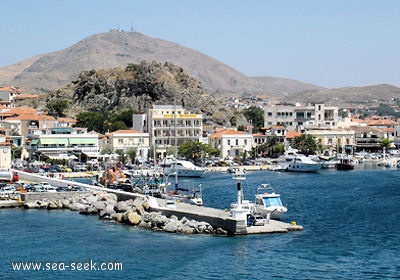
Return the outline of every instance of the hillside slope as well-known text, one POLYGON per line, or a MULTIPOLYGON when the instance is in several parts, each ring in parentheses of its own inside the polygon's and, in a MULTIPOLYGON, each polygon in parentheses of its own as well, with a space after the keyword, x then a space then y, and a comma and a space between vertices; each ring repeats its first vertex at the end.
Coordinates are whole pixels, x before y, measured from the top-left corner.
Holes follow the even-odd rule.
POLYGON ((37 56, 27 60, 0 69, 0 85, 13 85, 34 93, 49 92, 65 86, 77 78, 81 71, 96 69, 107 69, 117 67, 125 67, 130 63, 139 63, 144 60, 157 61, 162 63, 169 62, 180 66, 190 75, 200 81, 204 89, 216 97, 221 97, 231 93, 244 94, 261 94, 274 97, 286 96, 304 90, 318 90, 323 88, 293 80, 268 77, 249 77, 227 65, 202 53, 175 43, 147 36, 137 32, 110 31, 105 33, 101 33, 90 36, 63 50, 37 56))

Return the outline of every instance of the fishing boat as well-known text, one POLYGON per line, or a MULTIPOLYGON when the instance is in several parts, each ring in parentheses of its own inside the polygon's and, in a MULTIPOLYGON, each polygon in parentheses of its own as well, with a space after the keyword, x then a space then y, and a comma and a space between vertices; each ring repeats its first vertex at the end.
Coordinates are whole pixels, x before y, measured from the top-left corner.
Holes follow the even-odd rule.
POLYGON ((339 170, 350 170, 354 169, 355 165, 355 163, 351 158, 345 157, 344 158, 340 158, 337 164, 336 165, 336 169, 339 170))
POLYGON ((202 194, 202 185, 200 184, 191 188, 185 188, 177 186, 172 190, 168 191, 167 193, 161 194, 162 198, 169 200, 173 200, 177 202, 181 202, 188 203, 194 205, 201 206, 203 205, 202 194))
POLYGON ((280 220, 282 215, 287 212, 287 207, 283 206, 280 196, 280 194, 276 193, 273 187, 268 184, 262 184, 257 188, 257 192, 255 196, 254 213, 262 216, 267 219, 272 218, 270 219, 280 220))

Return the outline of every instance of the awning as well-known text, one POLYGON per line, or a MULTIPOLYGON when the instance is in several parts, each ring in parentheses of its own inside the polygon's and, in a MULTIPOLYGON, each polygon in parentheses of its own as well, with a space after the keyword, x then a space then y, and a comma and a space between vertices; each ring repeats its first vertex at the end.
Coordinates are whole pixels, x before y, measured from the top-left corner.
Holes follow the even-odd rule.
POLYGON ((76 144, 93 144, 93 145, 97 144, 98 140, 96 137, 96 139, 90 138, 71 138, 70 137, 69 142, 71 145, 76 144))
POLYGON ((37 145, 39 141, 39 139, 34 139, 31 141, 31 145, 37 145))
POLYGON ((48 138, 44 139, 40 139, 40 143, 46 145, 44 144, 51 145, 68 145, 68 140, 66 139, 61 139, 48 138))
POLYGON ((56 133, 54 134, 70 133, 72 133, 74 130, 72 128, 68 128, 58 127, 57 128, 53 128, 52 131, 56 133))

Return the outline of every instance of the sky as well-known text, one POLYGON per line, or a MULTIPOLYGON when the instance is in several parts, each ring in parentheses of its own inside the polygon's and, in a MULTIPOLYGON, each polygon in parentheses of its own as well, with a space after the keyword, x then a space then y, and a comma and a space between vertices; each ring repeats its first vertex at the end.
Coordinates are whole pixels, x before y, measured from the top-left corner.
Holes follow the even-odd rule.
POLYGON ((36 55, 48 53, 66 48, 89 36, 118 28, 127 31, 133 30, 149 36, 177 43, 201 52, 230 66, 248 76, 266 76, 286 78, 329 88, 337 88, 349 86, 363 86, 379 84, 389 84, 400 87, 400 0, 245 0, 56 0, 0 0, 2 13, 0 29, 1 40, 0 57, 0 68, 22 61, 36 55))

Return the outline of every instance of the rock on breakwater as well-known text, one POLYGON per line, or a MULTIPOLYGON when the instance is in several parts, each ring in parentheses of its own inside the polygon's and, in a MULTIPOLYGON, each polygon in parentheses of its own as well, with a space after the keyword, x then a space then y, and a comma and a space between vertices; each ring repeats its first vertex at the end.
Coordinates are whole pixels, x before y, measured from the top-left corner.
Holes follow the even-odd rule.
POLYGON ((157 211, 152 211, 148 201, 142 197, 118 201, 116 194, 100 191, 93 191, 91 192, 70 194, 66 196, 44 198, 39 200, 29 201, 24 203, 24 208, 31 209, 31 208, 54 209, 69 209, 85 215, 97 215, 102 219, 114 221, 120 223, 136 226, 141 228, 172 233, 195 234, 210 234, 227 235, 227 231, 221 228, 214 229, 209 223, 200 221, 192 220, 185 217, 179 218, 173 215, 168 217, 157 211))

